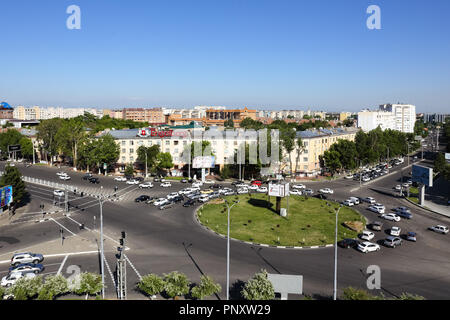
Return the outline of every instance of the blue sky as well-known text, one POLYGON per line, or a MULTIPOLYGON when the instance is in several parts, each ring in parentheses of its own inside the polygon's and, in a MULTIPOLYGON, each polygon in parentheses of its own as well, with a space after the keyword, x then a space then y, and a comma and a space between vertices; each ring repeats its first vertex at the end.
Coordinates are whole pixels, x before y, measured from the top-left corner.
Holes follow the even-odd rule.
POLYGON ((194 0, 174 1, 63 0, 27 1, 0 1, 0 39, 2 46, 0 53, 0 99, 16 105, 119 107, 128 106, 167 106, 188 107, 199 105, 245 106, 276 109, 309 107, 313 109, 357 111, 364 107, 374 107, 381 103, 402 102, 416 104, 418 112, 450 112, 450 0, 392 0, 387 1, 339 0, 277 0, 194 0), (66 9, 71 3, 81 7, 81 30, 67 30, 66 25, 66 9), (370 30, 366 28, 367 6, 375 4, 381 8, 381 30, 370 30))

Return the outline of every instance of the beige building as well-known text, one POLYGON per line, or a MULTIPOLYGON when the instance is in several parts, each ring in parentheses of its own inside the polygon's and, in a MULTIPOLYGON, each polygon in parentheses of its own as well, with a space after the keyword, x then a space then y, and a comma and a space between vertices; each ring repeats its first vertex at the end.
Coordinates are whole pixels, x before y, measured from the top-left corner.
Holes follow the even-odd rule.
MULTIPOLYGON (((338 128, 334 129, 324 129, 314 130, 298 131, 297 136, 302 138, 304 146, 304 151, 300 153, 300 154, 297 160, 297 154, 298 148, 296 148, 291 152, 292 166, 292 172, 295 172, 296 164, 298 160, 297 169, 297 174, 304 177, 318 175, 321 171, 319 156, 323 155, 332 145, 340 140, 345 140, 354 141, 356 134, 359 130, 352 128, 338 128)), ((288 164, 284 167, 283 172, 290 172, 288 162, 285 163, 288 164)), ((285 158, 287 158, 288 154, 285 154, 285 158)))
POLYGON ((163 110, 160 108, 154 108, 150 109, 146 108, 125 108, 121 110, 104 110, 102 115, 107 115, 115 119, 119 119, 130 120, 138 122, 146 122, 154 124, 165 124, 165 116, 163 110))
POLYGON ((351 117, 352 113, 350 112, 341 112, 339 115, 339 121, 342 121, 340 122, 344 121, 350 117, 351 117))

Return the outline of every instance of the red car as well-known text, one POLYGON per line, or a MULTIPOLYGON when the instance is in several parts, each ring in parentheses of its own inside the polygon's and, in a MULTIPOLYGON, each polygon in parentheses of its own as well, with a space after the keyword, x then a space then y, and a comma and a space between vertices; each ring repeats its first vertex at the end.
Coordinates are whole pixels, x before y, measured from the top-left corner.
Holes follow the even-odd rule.
POLYGON ((262 181, 254 180, 256 181, 252 181, 251 184, 253 185, 257 185, 259 188, 262 184, 262 181))

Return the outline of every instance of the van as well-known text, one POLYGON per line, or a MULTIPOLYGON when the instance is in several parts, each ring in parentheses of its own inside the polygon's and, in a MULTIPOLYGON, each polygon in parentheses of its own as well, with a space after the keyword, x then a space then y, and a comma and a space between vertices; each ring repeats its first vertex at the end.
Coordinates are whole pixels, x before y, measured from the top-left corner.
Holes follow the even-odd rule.
POLYGON ((359 198, 355 197, 349 197, 348 200, 349 200, 355 204, 356 205, 360 204, 360 202, 359 198))

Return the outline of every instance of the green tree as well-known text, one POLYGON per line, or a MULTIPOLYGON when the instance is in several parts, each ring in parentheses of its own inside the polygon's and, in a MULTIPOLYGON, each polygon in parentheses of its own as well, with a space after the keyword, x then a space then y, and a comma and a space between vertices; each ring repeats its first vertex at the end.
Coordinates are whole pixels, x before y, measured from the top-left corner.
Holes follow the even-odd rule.
POLYGON ((267 271, 262 269, 261 272, 255 274, 245 285, 241 293, 243 297, 247 300, 271 300, 275 298, 275 294, 274 289, 272 283, 268 280, 267 271))
POLYGON ((1 133, 0 134, 0 150, 2 154, 2 159, 4 159, 8 158, 9 153, 8 149, 8 146, 12 145, 16 145, 20 144, 20 140, 24 137, 21 133, 14 129, 10 129, 5 132, 1 133))
POLYGON ((96 161, 99 168, 104 163, 106 163, 108 167, 115 164, 119 158, 120 154, 120 149, 119 145, 115 142, 114 138, 110 134, 102 135, 102 136, 95 140, 94 145, 95 147, 93 151, 94 156, 96 161))
POLYGON ((229 119, 224 122, 224 127, 227 128, 234 128, 234 121, 231 119, 229 119))
POLYGON ((296 157, 295 171, 297 174, 298 170, 298 163, 300 162, 300 158, 301 154, 305 151, 306 148, 303 141, 301 137, 297 137, 295 146, 297 154, 296 157))
POLYGON ((436 173, 439 172, 444 172, 446 166, 446 162, 444 154, 439 152, 439 154, 438 152, 434 161, 434 170, 436 173))
POLYGON ((174 166, 171 154, 168 152, 164 152, 166 153, 159 153, 157 156, 157 163, 156 165, 159 170, 164 169, 170 169, 174 166))
POLYGON ((281 144, 283 148, 288 155, 289 163, 289 171, 291 175, 292 173, 292 161, 291 152, 294 150, 295 146, 295 141, 296 131, 293 129, 287 128, 282 130, 281 130, 280 134, 281 144))
POLYGON ((149 274, 145 276, 144 276, 138 284, 138 289, 144 293, 150 296, 152 296, 160 293, 164 290, 165 286, 165 282, 162 278, 155 274, 149 274))
POLYGON ((44 283, 40 289, 38 295, 37 300, 52 300, 56 297, 63 294, 67 293, 69 291, 67 279, 61 275, 51 275, 46 278, 44 283))
POLYGON ((146 161, 148 170, 152 171, 156 168, 157 162, 157 157, 160 152, 160 147, 157 143, 156 145, 150 146, 151 147, 140 146, 137 151, 138 156, 137 161, 143 163, 144 165, 146 161))
POLYGON ((166 293, 169 297, 173 298, 177 296, 181 296, 187 294, 189 291, 190 282, 186 275, 183 274, 176 271, 174 271, 168 274, 164 274, 164 280, 165 286, 164 288, 166 293))
POLYGON ((95 295, 99 293, 102 289, 103 287, 102 282, 101 275, 93 273, 85 272, 80 274, 80 282, 79 287, 76 291, 77 294, 86 294, 86 299, 88 299, 89 295, 95 295))
POLYGON ((328 169, 333 176, 342 165, 340 161, 340 156, 339 152, 335 151, 325 151, 323 156, 322 158, 324 162, 324 166, 328 169))
POLYGON ((77 168, 78 152, 79 146, 85 135, 85 128, 83 122, 78 118, 73 118, 67 120, 63 122, 57 133, 55 137, 58 143, 59 148, 64 153, 69 155, 72 159, 74 168, 77 168))
POLYGON ((221 288, 220 284, 214 282, 212 278, 208 276, 202 274, 200 284, 193 287, 191 291, 191 295, 195 298, 202 300, 206 297, 211 296, 220 292, 221 292, 222 288, 221 288))
POLYGON ((134 174, 134 169, 133 164, 127 164, 127 165, 124 172, 125 176, 133 176, 134 174))
POLYGON ((62 127, 63 120, 59 118, 55 118, 53 119, 45 120, 40 123, 37 127, 37 137, 42 143, 42 148, 46 155, 47 159, 50 158, 50 163, 53 164, 53 156, 57 155, 58 151, 58 142, 56 138, 58 131, 62 127))
POLYGON ((5 168, 5 171, 0 180, 0 187, 11 185, 13 192, 13 202, 18 205, 26 194, 25 185, 22 179, 22 175, 16 167, 12 167, 8 164, 5 168))
POLYGON ((28 159, 32 159, 33 157, 33 145, 32 140, 24 136, 20 139, 19 143, 21 146, 21 153, 24 158, 28 159))

